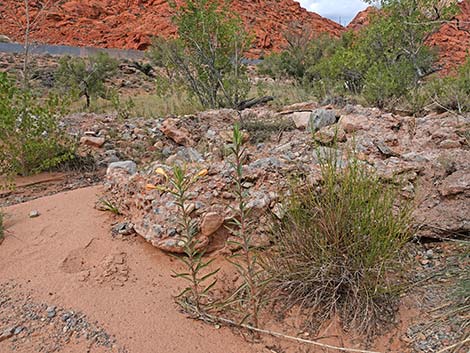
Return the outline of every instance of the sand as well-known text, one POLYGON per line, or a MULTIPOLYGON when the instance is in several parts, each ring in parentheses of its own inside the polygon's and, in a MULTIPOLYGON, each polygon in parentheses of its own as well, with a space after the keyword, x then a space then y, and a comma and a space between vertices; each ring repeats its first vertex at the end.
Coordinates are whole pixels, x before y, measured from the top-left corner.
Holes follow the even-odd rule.
MULTIPOLYGON (((89 187, 42 198, 5 208, 8 235, 0 248, 0 283, 12 282, 21 284, 22 291, 30 291, 32 301, 83 312, 91 322, 95 322, 116 338, 116 346, 122 350, 135 353, 198 352, 217 353, 270 352, 261 344, 251 344, 228 328, 217 328, 188 318, 179 311, 173 299, 182 283, 171 277, 172 270, 180 266, 176 261, 138 238, 128 241, 113 239, 110 229, 113 219, 109 214, 98 211, 93 207, 101 187, 89 187), (36 218, 29 218, 30 210, 38 210, 41 215, 36 218)), ((83 339, 69 342, 62 352, 96 352, 107 351, 102 347, 96 347, 83 339)), ((29 342, 18 342, 16 351, 35 352, 38 346, 38 337, 48 340, 49 333, 38 331, 29 342)), ((0 352, 10 352, 12 348, 11 340, 0 342, 0 352)))

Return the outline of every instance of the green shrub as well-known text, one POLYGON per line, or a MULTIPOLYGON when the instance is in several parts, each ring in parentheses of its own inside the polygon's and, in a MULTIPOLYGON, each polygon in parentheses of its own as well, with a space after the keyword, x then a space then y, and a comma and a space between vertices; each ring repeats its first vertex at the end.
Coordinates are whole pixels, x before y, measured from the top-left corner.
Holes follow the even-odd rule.
POLYGON ((423 85, 424 79, 436 71, 435 62, 437 57, 434 51, 427 47, 427 39, 440 27, 441 21, 451 18, 455 12, 455 6, 442 7, 440 0, 384 0, 379 2, 381 6, 380 12, 370 15, 370 24, 356 33, 345 32, 340 39, 325 37, 314 37, 307 43, 301 40, 293 42, 302 45, 290 46, 282 52, 267 58, 261 67, 261 73, 265 73, 277 78, 286 76, 294 79, 310 88, 319 99, 335 96, 361 96, 370 104, 381 107, 394 104, 399 100, 411 96, 410 104, 417 100, 416 90, 423 85), (426 10, 430 8, 436 9, 432 13, 426 10), (440 21, 434 21, 437 15, 440 21))
POLYGON ((454 75, 443 78, 436 78, 428 83, 426 90, 431 97, 431 100, 438 103, 448 109, 456 110, 461 113, 470 111, 470 56, 468 56, 464 64, 458 69, 456 74, 454 75))
POLYGON ((86 97, 86 107, 89 108, 92 100, 98 97, 107 98, 107 90, 104 82, 111 77, 116 72, 118 65, 117 61, 105 53, 100 53, 96 55, 88 58, 73 57, 67 56, 60 59, 59 66, 55 75, 56 82, 60 90, 77 98, 86 97))
POLYGON ((274 248, 265 258, 266 269, 273 277, 273 284, 290 305, 299 305, 308 310, 311 325, 319 324, 337 314, 341 317, 345 328, 353 328, 363 332, 371 332, 377 322, 388 312, 393 301, 393 291, 386 275, 398 262, 402 248, 410 238, 411 233, 410 206, 396 204, 397 193, 393 186, 384 184, 358 160, 352 157, 346 165, 333 153, 326 152, 325 156, 320 156, 322 181, 318 187, 298 185, 293 186, 284 203, 285 214, 281 221, 274 221, 273 234, 274 248))
POLYGON ((58 99, 53 97, 40 104, 31 94, 18 91, 6 75, 0 72, 0 175, 26 175, 50 169, 73 158, 74 154, 75 144, 64 132, 59 125, 58 117, 60 110, 60 105, 58 99))
POLYGON ((336 47, 338 40, 326 34, 322 34, 319 36, 315 36, 309 31, 300 31, 292 30, 286 33, 286 38, 288 44, 284 51, 267 56, 259 66, 258 71, 261 74, 268 75, 275 78, 293 78, 299 83, 304 84, 310 68, 316 65, 319 60, 329 55, 336 47))
POLYGON ((221 5, 220 1, 210 0, 185 0, 180 7, 171 1, 175 14, 172 20, 178 30, 178 38, 174 39, 156 38, 149 54, 153 62, 161 68, 159 75, 159 81, 171 83, 171 85, 166 85, 171 91, 173 84, 182 85, 199 100, 202 106, 207 108, 228 107, 235 107, 246 97, 249 87, 249 83, 243 59, 243 55, 249 47, 251 40, 245 31, 241 20, 225 5, 221 5))

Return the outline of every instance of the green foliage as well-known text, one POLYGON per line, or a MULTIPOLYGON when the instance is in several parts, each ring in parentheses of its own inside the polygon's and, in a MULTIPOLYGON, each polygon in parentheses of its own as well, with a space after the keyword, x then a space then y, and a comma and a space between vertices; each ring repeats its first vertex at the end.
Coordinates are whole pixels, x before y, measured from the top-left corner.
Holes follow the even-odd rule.
POLYGON ((286 197, 283 207, 285 214, 281 220, 274 221, 273 232, 275 248, 266 255, 265 264, 268 271, 273 277, 273 283, 290 305, 301 305, 310 312, 310 324, 318 324, 339 313, 345 327, 367 332, 389 311, 393 296, 387 274, 398 262, 400 253, 411 234, 411 210, 408 204, 397 204, 397 190, 391 185, 386 185, 362 163, 353 157, 346 162, 333 148, 319 154, 322 181, 319 186, 295 184, 286 197))
POLYGON ((105 198, 103 198, 99 200, 99 201, 101 209, 105 211, 108 211, 118 216, 122 214, 118 206, 115 201, 105 198))
POLYGON ((63 130, 59 125, 59 118, 61 111, 61 105, 57 97, 50 96, 45 102, 40 102, 27 92, 20 92, 7 77, 6 74, 0 73, 0 175, 14 176, 18 175, 27 175, 51 169, 75 157, 75 142, 63 130))
POLYGON ((427 39, 438 29, 443 20, 451 18, 455 12, 455 6, 442 6, 440 0, 385 0, 380 2, 381 8, 380 12, 371 15, 370 23, 357 33, 347 32, 339 39, 324 37, 313 37, 311 41, 294 47, 290 46, 282 53, 274 55, 266 60, 261 71, 276 77, 281 76, 291 77, 311 88, 317 97, 321 99, 332 96, 343 96, 360 95, 370 104, 382 107, 395 104, 398 99, 405 98, 412 102, 416 97, 416 90, 423 85, 424 79, 436 70, 435 64, 436 56, 433 50, 426 46, 427 39))
POLYGON ((181 230, 181 240, 185 256, 187 257, 177 257, 185 266, 185 272, 175 273, 174 277, 183 279, 190 284, 177 296, 179 305, 187 311, 199 316, 204 314, 214 304, 207 300, 211 290, 215 285, 217 281, 214 277, 220 269, 218 268, 209 272, 206 271, 215 259, 205 261, 204 257, 204 251, 201 247, 200 240, 197 236, 199 232, 198 226, 195 220, 189 215, 187 202, 189 189, 197 182, 197 180, 207 174, 207 170, 203 170, 194 175, 190 175, 181 167, 176 164, 173 168, 173 174, 170 178, 163 169, 159 168, 156 172, 164 176, 168 182, 168 186, 158 188, 162 191, 170 193, 174 198, 179 210, 179 226, 181 230))
POLYGON ((461 113, 470 111, 470 56, 468 56, 465 63, 457 70, 457 74, 443 78, 436 78, 429 83, 426 88, 427 93, 430 95, 432 100, 449 109, 455 110, 461 113))
POLYGON ((116 92, 111 95, 111 102, 115 111, 117 115, 118 119, 123 120, 130 118, 133 112, 136 105, 135 104, 134 100, 130 97, 123 101, 117 92, 116 92))
POLYGON ((226 5, 214 0, 185 0, 181 6, 171 3, 176 13, 172 19, 178 30, 178 38, 172 39, 156 38, 149 54, 154 63, 161 68, 159 75, 160 86, 165 86, 163 82, 182 85, 199 100, 202 106, 207 108, 226 107, 235 107, 245 98, 249 88, 249 84, 245 66, 242 62, 243 56, 250 44, 250 38, 244 30, 242 22, 226 5))
POLYGON ((234 161, 231 163, 234 170, 233 183, 234 181, 234 192, 237 202, 236 217, 233 221, 234 229, 230 229, 235 240, 230 243, 241 251, 234 254, 230 261, 233 264, 243 280, 241 285, 232 296, 233 300, 229 300, 230 304, 239 303, 243 309, 244 317, 242 322, 247 319, 251 319, 254 327, 259 327, 259 313, 265 299, 265 291, 268 281, 265 280, 264 272, 258 263, 258 256, 254 247, 252 238, 253 230, 252 223, 249 219, 249 210, 247 207, 247 196, 242 184, 244 179, 243 171, 243 167, 246 157, 246 151, 243 145, 243 134, 240 130, 238 125, 235 125, 233 131, 233 140, 230 148, 234 161))
POLYGON ((86 100, 86 107, 90 108, 91 100, 98 97, 107 98, 107 90, 105 84, 105 80, 109 79, 116 72, 118 65, 117 61, 105 53, 101 53, 88 58, 72 57, 68 56, 61 58, 59 64, 55 77, 58 85, 61 90, 78 98, 85 96, 86 100))

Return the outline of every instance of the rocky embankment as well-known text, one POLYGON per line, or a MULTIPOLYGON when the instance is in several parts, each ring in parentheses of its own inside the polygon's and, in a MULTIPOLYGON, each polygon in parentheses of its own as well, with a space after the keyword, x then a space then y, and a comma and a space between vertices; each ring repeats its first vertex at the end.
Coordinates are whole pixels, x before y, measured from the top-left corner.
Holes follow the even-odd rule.
MULTIPOLYGON (((343 108, 319 107, 314 103, 304 103, 276 111, 266 108, 256 108, 243 111, 240 117, 246 132, 248 156, 244 169, 245 179, 243 184, 248 196, 248 206, 257 218, 256 241, 259 245, 266 245, 269 241, 267 234, 270 213, 282 217, 281 197, 293 175, 308 183, 317 183, 319 178, 318 156, 333 153, 344 163, 347 159, 345 151, 354 149, 359 159, 373 167, 383 179, 392 183, 399 183, 403 197, 414 200, 416 207, 414 216, 419 236, 440 238, 467 237, 470 230, 470 119, 450 113, 431 112, 422 117, 401 116, 371 108, 349 105, 343 108), (336 133, 339 141, 336 147, 331 144, 336 133), (313 136, 311 129, 317 130, 313 136)), ((239 119, 238 112, 231 110, 213 110, 189 116, 160 119, 136 119, 120 122, 111 117, 83 115, 71 118, 78 126, 75 133, 87 134, 82 139, 85 149, 94 154, 103 166, 107 166, 106 195, 128 219, 128 223, 122 226, 127 232, 130 227, 156 247, 171 252, 181 252, 176 206, 172 196, 159 190, 158 186, 165 182, 164 178, 155 172, 159 167, 171 174, 171 164, 182 163, 191 174, 207 168, 208 172, 191 190, 189 204, 191 216, 199 222, 201 243, 212 249, 223 247, 229 234, 223 226, 232 219, 235 201, 231 176, 232 169, 228 155, 233 123, 239 119), (86 120, 88 124, 79 123, 86 120)))

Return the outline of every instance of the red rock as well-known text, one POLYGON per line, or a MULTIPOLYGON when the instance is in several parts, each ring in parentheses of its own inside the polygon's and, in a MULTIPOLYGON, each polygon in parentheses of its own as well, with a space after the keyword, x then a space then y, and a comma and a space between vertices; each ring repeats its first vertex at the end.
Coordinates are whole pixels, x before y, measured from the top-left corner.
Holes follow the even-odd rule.
MULTIPOLYGON (((171 36, 175 34, 175 29, 170 21, 171 13, 167 0, 79 0, 68 0, 64 1, 54 0, 55 6, 48 10, 31 34, 32 40, 40 43, 134 49, 145 50, 151 43, 151 37, 156 35, 171 36)), ((296 23, 309 26, 315 32, 326 32, 338 37, 344 29, 341 25, 302 8, 299 3, 293 0, 255 0, 251 1, 241 0, 234 0, 230 5, 234 12, 238 12, 244 23, 255 35, 255 42, 250 54, 255 57, 271 51, 280 49, 286 44, 283 35, 289 26, 296 23)), ((6 0, 6 11, 2 10, 6 17, 6 21, 2 18, 0 22, 0 33, 10 36, 13 40, 22 41, 22 31, 18 28, 17 19, 24 23, 24 10, 16 1, 6 0)), ((40 1, 30 1, 33 19, 40 8, 40 1)))
POLYGON ((370 15, 377 12, 377 8, 373 7, 374 6, 369 6, 364 10, 359 12, 354 18, 348 25, 346 28, 347 30, 351 30, 355 31, 359 30, 363 27, 368 25, 370 22, 370 15))
POLYGON ((85 145, 98 148, 102 147, 105 142, 105 139, 101 137, 85 136, 84 136, 80 139, 80 143, 83 145, 85 145))
POLYGON ((163 123, 160 129, 164 135, 181 145, 190 146, 194 145, 194 141, 191 139, 189 131, 183 127, 178 127, 179 119, 167 118, 163 123))

